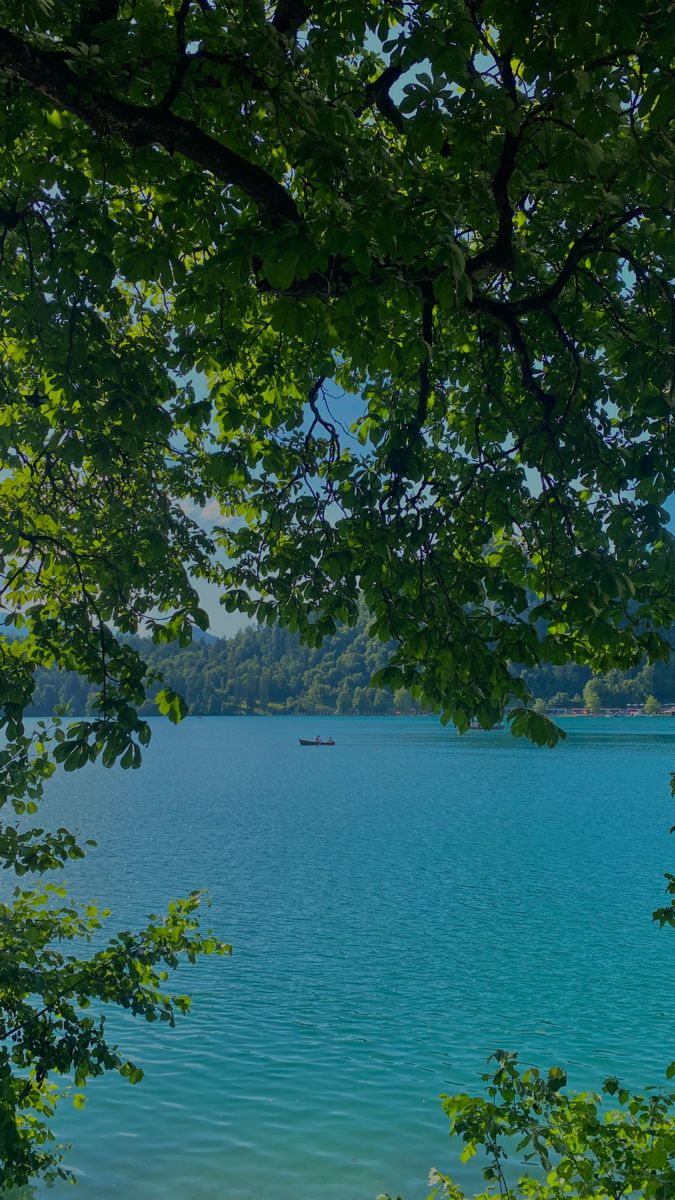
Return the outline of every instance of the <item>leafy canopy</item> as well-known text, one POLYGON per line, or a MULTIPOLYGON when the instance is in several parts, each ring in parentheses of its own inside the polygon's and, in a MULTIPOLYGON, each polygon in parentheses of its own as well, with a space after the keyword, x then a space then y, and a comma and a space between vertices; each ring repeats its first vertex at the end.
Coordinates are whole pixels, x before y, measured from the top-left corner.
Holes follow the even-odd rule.
MULTIPOLYGON (((668 653, 657 630, 673 621, 673 551, 663 508, 672 480, 673 262, 669 234, 673 26, 666 0, 611 0, 582 17, 572 0, 389 3, 361 0, 214 3, 209 0, 26 0, 0 3, 0 70, 8 109, 3 134, 2 239, 4 436, 11 473, 3 485, 7 603, 31 613, 34 653, 99 673, 106 658, 132 703, 144 688, 142 667, 101 628, 128 631, 170 609, 169 635, 201 619, 190 578, 209 575, 221 584, 225 602, 267 621, 280 619, 315 641, 356 616, 360 592, 373 618, 373 632, 399 644, 384 684, 409 688, 465 728, 472 715, 490 725, 510 702, 529 699, 508 663, 583 661, 600 671, 668 653), (186 520, 176 500, 214 497, 234 520, 208 540, 186 520), (226 568, 212 558, 216 540, 228 555, 226 568), (343 392, 354 395, 345 427, 343 392)), ((514 717, 519 731, 544 741, 556 735, 524 707, 514 717)), ((18 703, 30 685, 17 665, 18 703)))

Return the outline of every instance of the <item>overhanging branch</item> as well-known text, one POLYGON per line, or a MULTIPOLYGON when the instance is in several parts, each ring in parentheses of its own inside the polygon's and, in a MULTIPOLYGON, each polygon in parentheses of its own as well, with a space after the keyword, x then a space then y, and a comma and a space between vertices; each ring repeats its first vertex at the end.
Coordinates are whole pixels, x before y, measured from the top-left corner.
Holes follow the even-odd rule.
POLYGON ((376 79, 367 84, 364 90, 367 102, 365 107, 376 106, 382 114, 388 119, 398 132, 402 132, 405 127, 405 119, 397 106, 393 101, 389 93, 392 86, 404 73, 403 67, 399 65, 388 65, 376 79))
POLYGON ((59 107, 76 115, 101 136, 115 136, 132 146, 158 145, 171 154, 178 153, 207 170, 217 179, 242 191, 262 209, 274 218, 296 222, 301 219, 296 203, 283 186, 262 168, 223 144, 192 121, 176 115, 163 106, 139 106, 122 100, 96 87, 94 80, 79 75, 68 66, 65 55, 33 46, 4 28, 0 28, 0 73, 24 84, 59 107))
POLYGON ((277 31, 287 37, 294 37, 300 28, 309 18, 311 10, 310 5, 303 0, 279 0, 271 22, 277 31))
MULTIPOLYGON (((475 280, 485 273, 509 269, 513 264, 514 255, 513 244, 513 217, 514 213, 509 194, 509 185, 515 169, 522 131, 514 132, 506 127, 499 162, 491 184, 498 220, 497 236, 492 246, 479 253, 467 262, 467 274, 475 280)), ((514 77, 510 64, 510 51, 498 61, 503 85, 513 104, 513 111, 517 114, 518 96, 514 77)))
POLYGON ((511 302, 509 306, 513 314, 517 315, 546 309, 556 300, 571 277, 578 264, 593 250, 607 250, 609 238, 632 220, 642 215, 642 208, 635 207, 625 211, 608 223, 606 218, 600 218, 595 222, 573 243, 563 265, 554 281, 540 292, 511 302))

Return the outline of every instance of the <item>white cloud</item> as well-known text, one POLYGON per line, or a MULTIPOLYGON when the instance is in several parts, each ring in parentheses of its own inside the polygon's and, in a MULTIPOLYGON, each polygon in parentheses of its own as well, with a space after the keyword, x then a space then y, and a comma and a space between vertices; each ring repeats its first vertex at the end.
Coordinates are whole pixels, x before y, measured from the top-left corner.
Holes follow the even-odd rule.
POLYGON ((179 505, 187 517, 194 521, 205 529, 210 530, 216 522, 222 521, 222 509, 219 503, 214 499, 210 499, 206 505, 202 507, 196 504, 191 500, 183 500, 179 501, 179 505))

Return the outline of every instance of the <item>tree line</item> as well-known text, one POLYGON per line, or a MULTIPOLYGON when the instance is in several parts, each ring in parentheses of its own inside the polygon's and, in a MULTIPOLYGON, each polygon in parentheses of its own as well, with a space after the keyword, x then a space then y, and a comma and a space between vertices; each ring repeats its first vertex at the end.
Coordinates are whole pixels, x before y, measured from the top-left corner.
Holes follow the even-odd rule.
MULTIPOLYGON (((369 638, 365 613, 354 627, 342 627, 318 648, 301 644, 298 635, 280 627, 250 627, 229 638, 195 640, 181 647, 177 642, 155 644, 148 639, 130 639, 151 668, 161 674, 163 683, 181 695, 193 715, 215 715, 312 713, 374 715, 425 711, 424 706, 405 689, 370 686, 372 675, 386 667, 392 646, 369 638)), ((546 708, 587 707, 664 704, 675 699, 675 660, 622 671, 613 668, 603 675, 593 675, 587 666, 571 664, 542 666, 519 671, 537 704, 546 708)), ((76 715, 92 711, 98 688, 73 672, 43 669, 37 673, 35 691, 30 711, 34 715, 47 715, 61 707, 76 715)), ((152 698, 160 686, 158 681, 143 709, 147 713, 154 712, 152 698)))

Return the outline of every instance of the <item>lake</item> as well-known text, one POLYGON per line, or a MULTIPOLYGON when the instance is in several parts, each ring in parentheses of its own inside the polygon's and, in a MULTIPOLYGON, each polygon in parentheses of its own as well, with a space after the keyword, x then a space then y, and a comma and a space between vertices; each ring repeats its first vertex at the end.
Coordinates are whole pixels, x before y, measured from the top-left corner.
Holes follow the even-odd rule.
POLYGON ((468 1189, 480 1185, 475 1160, 462 1168, 438 1100, 440 1092, 478 1088, 487 1056, 498 1047, 517 1049, 526 1064, 565 1065, 577 1090, 616 1074, 635 1087, 659 1081, 675 1050, 673 1007, 675 932, 657 930, 649 916, 663 897, 663 872, 675 864, 668 771, 675 768, 675 721, 661 718, 567 720, 568 741, 551 752, 516 742, 507 731, 458 735, 429 718, 190 718, 177 730, 158 720, 140 773, 94 768, 55 780, 47 793, 50 818, 98 839, 98 848, 69 872, 72 894, 112 906, 112 928, 136 926, 173 896, 205 886, 213 899, 208 922, 235 947, 232 959, 209 959, 179 974, 179 989, 193 992, 194 1011, 172 1031, 116 1014, 112 1025, 124 1049, 147 1073, 137 1088, 112 1077, 92 1083, 83 1114, 63 1105, 57 1133, 74 1144, 67 1161, 81 1177, 77 1193, 62 1185, 49 1194, 92 1200, 260 1200, 370 1200, 385 1190, 412 1200, 426 1195, 429 1168, 448 1170, 468 1189), (335 748, 299 748, 297 738, 334 734, 335 748))

